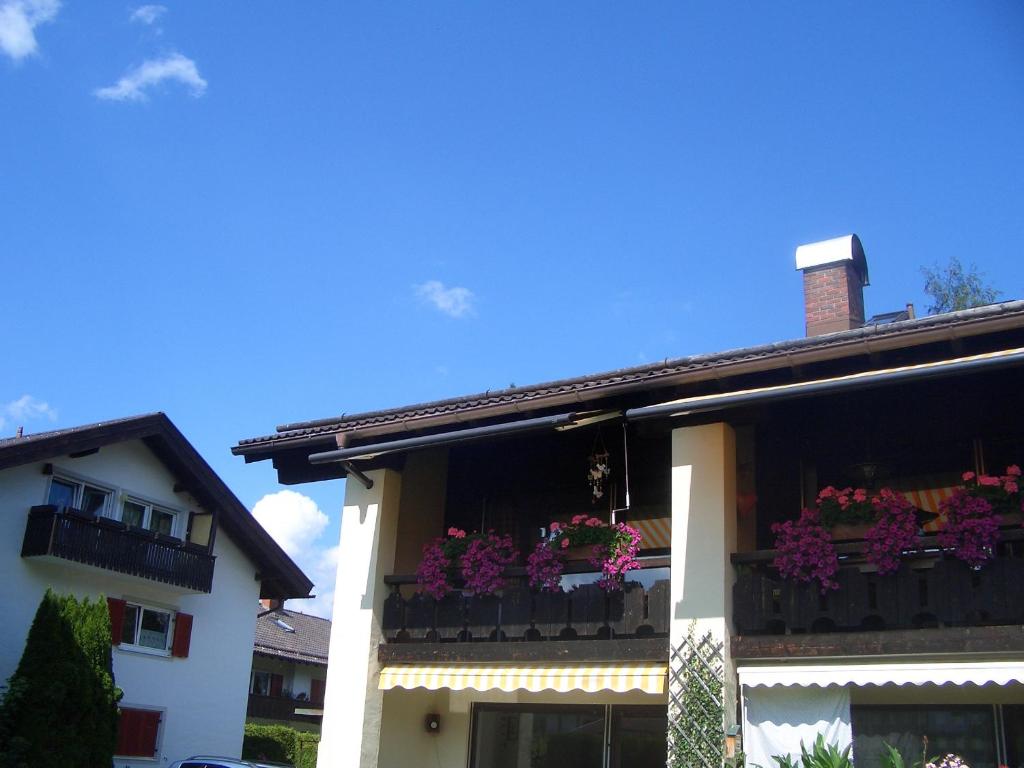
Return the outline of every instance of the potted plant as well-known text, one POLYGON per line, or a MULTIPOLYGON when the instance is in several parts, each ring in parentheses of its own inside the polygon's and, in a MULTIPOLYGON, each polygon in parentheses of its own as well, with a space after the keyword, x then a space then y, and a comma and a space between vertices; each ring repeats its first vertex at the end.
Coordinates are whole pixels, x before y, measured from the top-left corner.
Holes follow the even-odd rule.
POLYGON ((1011 464, 1003 475, 995 476, 965 472, 962 477, 964 485, 941 503, 940 508, 943 525, 936 536, 941 547, 951 550, 955 556, 973 568, 979 568, 993 557, 999 534, 999 527, 1005 516, 1013 515, 1019 519, 1022 506, 1020 488, 1021 468, 1011 464))
POLYGON ((608 524, 596 517, 583 514, 573 517, 569 523, 551 522, 549 538, 539 543, 528 558, 527 569, 532 587, 552 591, 558 590, 565 562, 570 559, 584 559, 603 573, 597 584, 607 590, 620 590, 625 572, 642 567, 637 559, 641 538, 639 531, 624 523, 608 524))
POLYGON ((453 589, 456 582, 461 582, 463 589, 469 593, 479 595, 493 594, 505 586, 503 574, 506 567, 514 563, 519 555, 509 535, 499 536, 492 531, 468 534, 463 530, 451 526, 446 537, 438 537, 424 546, 422 559, 417 570, 417 582, 423 591, 436 599, 441 599, 453 589))

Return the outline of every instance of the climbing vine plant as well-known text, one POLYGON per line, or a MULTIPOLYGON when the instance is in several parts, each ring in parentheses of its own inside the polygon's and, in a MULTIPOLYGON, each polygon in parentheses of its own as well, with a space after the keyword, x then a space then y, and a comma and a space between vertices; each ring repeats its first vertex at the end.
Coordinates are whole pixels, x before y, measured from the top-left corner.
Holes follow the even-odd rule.
POLYGON ((695 622, 691 622, 685 639, 682 644, 671 649, 669 673, 668 767, 673 768, 722 768, 724 759, 724 711, 723 690, 724 668, 722 643, 715 640, 710 632, 697 639, 695 622))

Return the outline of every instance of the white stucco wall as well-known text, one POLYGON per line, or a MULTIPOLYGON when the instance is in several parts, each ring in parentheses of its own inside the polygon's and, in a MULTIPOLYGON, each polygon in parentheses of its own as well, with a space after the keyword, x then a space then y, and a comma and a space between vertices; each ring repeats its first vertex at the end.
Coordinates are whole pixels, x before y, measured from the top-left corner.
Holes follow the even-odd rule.
MULTIPOLYGON (((189 657, 181 658, 162 657, 114 648, 113 661, 116 684, 124 690, 123 705, 165 710, 159 740, 159 753, 156 760, 116 759, 115 767, 150 768, 201 752, 233 756, 240 755, 245 715, 259 585, 255 578, 255 567, 221 530, 217 536, 214 552, 217 558, 211 595, 184 594, 171 586, 94 567, 19 556, 29 507, 45 502, 48 477, 42 474, 43 462, 0 471, 0 605, 4 606, 5 621, 0 624, 0 680, 10 676, 17 665, 32 618, 47 587, 82 597, 104 595, 147 603, 194 615, 189 657)), ((104 447, 96 454, 76 459, 64 457, 52 460, 53 466, 181 510, 200 509, 187 495, 173 493, 174 477, 140 441, 104 447)))

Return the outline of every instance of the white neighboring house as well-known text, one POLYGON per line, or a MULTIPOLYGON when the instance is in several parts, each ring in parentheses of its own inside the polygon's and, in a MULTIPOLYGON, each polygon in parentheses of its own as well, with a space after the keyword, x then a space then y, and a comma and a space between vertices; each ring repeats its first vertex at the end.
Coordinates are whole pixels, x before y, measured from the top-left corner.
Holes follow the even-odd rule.
POLYGON ((0 599, 5 617, 0 626, 0 680, 7 681, 18 664, 32 619, 45 590, 109 599, 112 620, 113 667, 116 683, 123 691, 116 768, 159 766, 196 753, 240 756, 258 599, 308 596, 312 583, 263 529, 166 416, 158 413, 0 440, 0 599))

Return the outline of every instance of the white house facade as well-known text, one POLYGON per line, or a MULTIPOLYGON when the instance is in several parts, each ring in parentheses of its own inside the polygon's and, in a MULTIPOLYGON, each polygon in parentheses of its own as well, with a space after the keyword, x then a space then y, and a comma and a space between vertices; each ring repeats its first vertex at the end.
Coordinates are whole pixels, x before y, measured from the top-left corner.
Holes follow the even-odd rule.
POLYGON ((141 768, 165 764, 198 753, 238 756, 241 750, 257 601, 262 596, 307 596, 311 584, 262 529, 162 413, 55 432, 0 441, 0 597, 5 619, 0 626, 0 679, 7 679, 17 666, 37 606, 46 590, 108 600, 112 622, 113 669, 117 686, 123 690, 116 767, 141 768))

